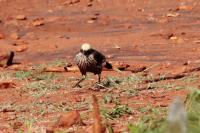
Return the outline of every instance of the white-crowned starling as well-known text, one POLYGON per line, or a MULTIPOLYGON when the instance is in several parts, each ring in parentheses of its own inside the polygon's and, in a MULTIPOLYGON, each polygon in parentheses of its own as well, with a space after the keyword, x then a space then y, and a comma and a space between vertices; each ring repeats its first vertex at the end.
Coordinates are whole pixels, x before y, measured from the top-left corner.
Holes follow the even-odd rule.
POLYGON ((82 78, 76 83, 74 87, 80 87, 79 83, 80 84, 86 77, 86 73, 89 72, 91 72, 95 74, 95 75, 98 74, 98 81, 100 84, 101 80, 101 76, 102 68, 104 67, 108 69, 112 69, 112 65, 106 61, 106 57, 103 54, 96 50, 92 48, 91 47, 88 43, 84 43, 81 47, 80 51, 76 55, 75 59, 76 63, 77 64, 82 75, 82 78))

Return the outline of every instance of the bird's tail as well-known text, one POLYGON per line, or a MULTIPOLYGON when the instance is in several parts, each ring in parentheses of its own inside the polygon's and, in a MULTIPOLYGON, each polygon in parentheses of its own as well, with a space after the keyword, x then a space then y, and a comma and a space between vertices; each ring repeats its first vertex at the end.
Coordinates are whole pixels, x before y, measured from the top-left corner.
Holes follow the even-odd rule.
POLYGON ((110 63, 106 61, 103 65, 105 68, 109 69, 113 69, 112 63, 111 65, 110 63))

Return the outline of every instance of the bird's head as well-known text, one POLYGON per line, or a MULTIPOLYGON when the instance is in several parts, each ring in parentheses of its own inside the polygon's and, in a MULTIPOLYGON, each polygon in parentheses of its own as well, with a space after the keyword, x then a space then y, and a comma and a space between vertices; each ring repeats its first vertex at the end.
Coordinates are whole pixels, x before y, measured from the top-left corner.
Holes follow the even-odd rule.
POLYGON ((85 43, 83 44, 82 45, 80 51, 83 53, 85 53, 90 50, 92 49, 90 45, 91 44, 85 43))

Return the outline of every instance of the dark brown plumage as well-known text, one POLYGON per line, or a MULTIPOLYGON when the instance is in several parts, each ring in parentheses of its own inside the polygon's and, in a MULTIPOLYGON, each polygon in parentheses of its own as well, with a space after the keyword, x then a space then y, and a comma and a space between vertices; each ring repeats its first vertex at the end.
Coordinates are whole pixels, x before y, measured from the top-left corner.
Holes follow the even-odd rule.
POLYGON ((75 60, 83 77, 80 79, 74 87, 79 86, 80 82, 81 82, 85 79, 87 72, 91 72, 95 74, 95 75, 98 74, 99 80, 99 84, 101 80, 101 76, 102 68, 105 67, 109 69, 112 69, 112 65, 106 61, 106 59, 104 55, 96 50, 91 48, 89 44, 86 43, 82 45, 80 52, 76 54, 75 60))

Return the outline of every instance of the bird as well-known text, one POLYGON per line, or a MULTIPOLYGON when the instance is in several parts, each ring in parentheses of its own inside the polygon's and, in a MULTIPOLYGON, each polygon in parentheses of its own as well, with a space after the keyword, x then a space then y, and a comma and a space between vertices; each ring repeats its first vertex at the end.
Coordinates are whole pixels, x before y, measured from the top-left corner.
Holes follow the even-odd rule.
POLYGON ((103 67, 107 68, 108 69, 112 69, 112 64, 110 64, 107 60, 106 62, 106 57, 101 53, 98 51, 92 48, 90 44, 86 43, 83 43, 81 47, 79 52, 77 53, 75 57, 75 61, 82 75, 82 78, 73 86, 76 87, 82 87, 79 84, 84 80, 85 80, 87 72, 90 72, 94 74, 95 76, 97 73, 98 77, 98 82, 100 85, 101 81, 101 75, 103 67))

